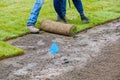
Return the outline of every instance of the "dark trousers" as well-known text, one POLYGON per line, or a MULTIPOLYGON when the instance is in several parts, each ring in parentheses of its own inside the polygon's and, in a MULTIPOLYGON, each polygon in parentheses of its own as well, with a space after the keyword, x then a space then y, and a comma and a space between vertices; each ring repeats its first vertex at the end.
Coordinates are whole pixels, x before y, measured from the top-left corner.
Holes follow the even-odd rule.
MULTIPOLYGON (((66 0, 53 0, 54 8, 58 15, 59 17, 60 15, 60 19, 61 18, 65 17, 66 13, 66 0)), ((80 15, 84 14, 82 2, 81 0, 72 0, 74 5, 79 13, 80 15)))

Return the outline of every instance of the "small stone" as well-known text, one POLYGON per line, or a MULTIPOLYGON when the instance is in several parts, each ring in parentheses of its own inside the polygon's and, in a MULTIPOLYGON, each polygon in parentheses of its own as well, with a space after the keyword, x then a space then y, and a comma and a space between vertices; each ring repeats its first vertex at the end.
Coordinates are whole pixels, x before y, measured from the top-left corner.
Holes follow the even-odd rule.
POLYGON ((63 59, 63 64, 65 64, 69 63, 68 59, 63 59))

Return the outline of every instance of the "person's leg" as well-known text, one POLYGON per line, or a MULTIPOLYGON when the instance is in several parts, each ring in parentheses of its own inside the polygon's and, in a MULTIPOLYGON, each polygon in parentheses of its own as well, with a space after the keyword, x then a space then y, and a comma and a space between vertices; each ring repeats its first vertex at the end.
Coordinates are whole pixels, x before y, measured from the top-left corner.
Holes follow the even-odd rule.
POLYGON ((90 22, 88 18, 84 15, 84 12, 82 2, 81 0, 72 0, 74 4, 74 5, 79 13, 81 17, 82 22, 89 23, 90 22))
POLYGON ((33 8, 31 13, 27 22, 27 29, 32 33, 39 33, 39 29, 35 28, 35 25, 39 14, 40 10, 42 7, 44 0, 36 0, 36 1, 33 8))
POLYGON ((33 8, 31 13, 27 22, 27 26, 35 26, 37 20, 40 10, 42 7, 44 0, 36 0, 36 1, 33 8))
POLYGON ((84 14, 83 7, 81 0, 72 0, 74 4, 74 5, 79 13, 82 14, 84 14))
POLYGON ((54 8, 57 14, 60 18, 62 21, 66 23, 65 14, 66 16, 66 0, 53 0, 54 8))
MULTIPOLYGON (((63 0, 62 3, 62 11, 64 18, 66 15, 66 0, 63 0)), ((58 21, 62 19, 60 17, 57 13, 57 19, 58 21)))

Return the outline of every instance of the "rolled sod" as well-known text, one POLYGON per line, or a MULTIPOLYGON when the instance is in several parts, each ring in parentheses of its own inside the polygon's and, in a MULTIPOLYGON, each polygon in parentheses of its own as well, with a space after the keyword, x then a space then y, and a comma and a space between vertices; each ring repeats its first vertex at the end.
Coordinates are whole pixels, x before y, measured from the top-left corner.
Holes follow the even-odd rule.
POLYGON ((67 24, 59 22, 57 22, 49 20, 44 20, 41 22, 40 29, 45 31, 48 32, 59 34, 69 36, 71 36, 75 34, 74 31, 75 33, 76 27, 75 26, 71 24, 67 24))

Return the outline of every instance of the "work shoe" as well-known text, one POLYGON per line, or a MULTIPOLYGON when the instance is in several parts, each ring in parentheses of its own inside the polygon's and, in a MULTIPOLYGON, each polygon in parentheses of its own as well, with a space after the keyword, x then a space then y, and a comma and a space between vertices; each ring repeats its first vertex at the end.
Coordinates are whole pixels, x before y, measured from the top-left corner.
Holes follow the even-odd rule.
POLYGON ((39 33, 39 29, 38 29, 34 26, 27 26, 27 28, 30 32, 34 34, 38 34, 39 33))
POLYGON ((60 21, 58 22, 62 21, 63 23, 67 23, 66 17, 62 17, 64 18, 57 17, 57 21, 60 21))
POLYGON ((90 23, 90 21, 85 15, 81 15, 81 19, 82 23, 90 23))

